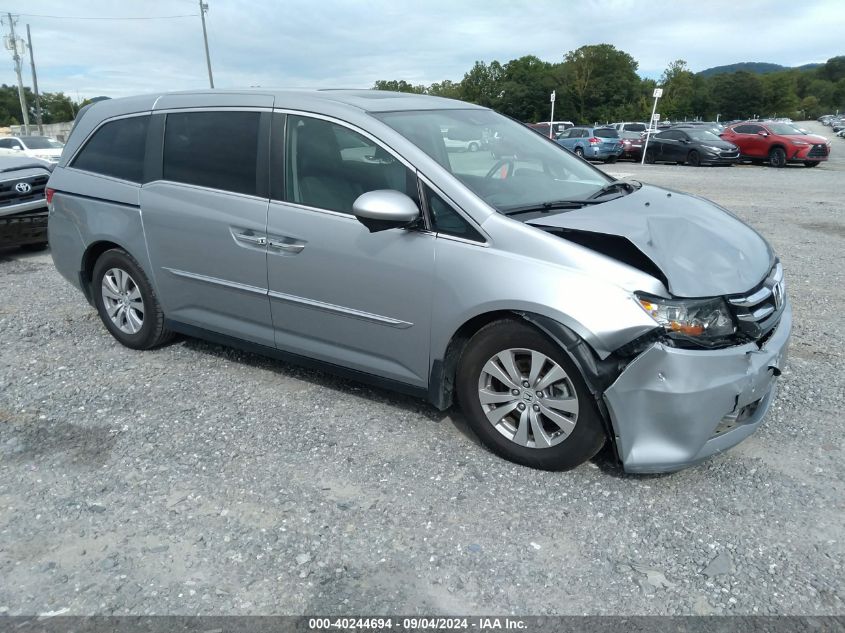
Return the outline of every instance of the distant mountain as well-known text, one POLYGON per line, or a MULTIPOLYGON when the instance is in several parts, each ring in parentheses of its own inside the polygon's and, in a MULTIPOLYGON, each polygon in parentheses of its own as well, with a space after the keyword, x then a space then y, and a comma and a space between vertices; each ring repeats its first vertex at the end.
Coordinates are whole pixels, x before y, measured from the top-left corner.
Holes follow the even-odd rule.
POLYGON ((709 68, 697 73, 702 76, 709 76, 740 71, 744 71, 759 74, 765 74, 789 69, 802 70, 807 70, 824 65, 821 63, 813 63, 791 68, 777 64, 762 62, 742 62, 709 68))

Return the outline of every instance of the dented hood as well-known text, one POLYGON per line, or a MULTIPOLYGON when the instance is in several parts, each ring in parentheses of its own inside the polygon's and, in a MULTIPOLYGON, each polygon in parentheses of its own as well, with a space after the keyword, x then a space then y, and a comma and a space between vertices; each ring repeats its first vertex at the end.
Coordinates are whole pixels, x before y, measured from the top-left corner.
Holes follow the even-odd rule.
MULTIPOLYGON (((678 297, 704 297, 744 293, 761 282, 774 264, 774 255, 768 244, 755 230, 713 203, 701 198, 643 184, 639 190, 604 203, 533 219, 526 223, 543 228, 589 233, 595 235, 610 235, 625 238, 663 273, 670 293, 678 297)), ((613 246, 595 249, 613 258, 613 246)))

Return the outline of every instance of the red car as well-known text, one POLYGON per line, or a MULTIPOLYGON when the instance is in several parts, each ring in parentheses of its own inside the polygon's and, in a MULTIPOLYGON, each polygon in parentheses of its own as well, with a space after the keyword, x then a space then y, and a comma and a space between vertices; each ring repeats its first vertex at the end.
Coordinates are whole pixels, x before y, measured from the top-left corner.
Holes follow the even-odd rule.
POLYGON ((822 161, 828 160, 831 145, 824 137, 808 134, 789 123, 751 121, 738 123, 728 127, 719 135, 725 140, 735 144, 740 148, 741 158, 756 161, 768 160, 772 167, 784 167, 788 163, 802 163, 808 167, 815 167, 822 161))

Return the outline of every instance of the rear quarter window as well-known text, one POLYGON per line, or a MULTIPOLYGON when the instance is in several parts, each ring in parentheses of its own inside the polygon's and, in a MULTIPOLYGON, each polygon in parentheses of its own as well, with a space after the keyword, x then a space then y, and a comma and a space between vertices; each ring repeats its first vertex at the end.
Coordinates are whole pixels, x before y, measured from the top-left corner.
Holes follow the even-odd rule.
POLYGON ((71 164, 71 167, 140 184, 143 180, 143 170, 146 141, 150 115, 141 115, 115 120, 103 124, 84 145, 71 164))

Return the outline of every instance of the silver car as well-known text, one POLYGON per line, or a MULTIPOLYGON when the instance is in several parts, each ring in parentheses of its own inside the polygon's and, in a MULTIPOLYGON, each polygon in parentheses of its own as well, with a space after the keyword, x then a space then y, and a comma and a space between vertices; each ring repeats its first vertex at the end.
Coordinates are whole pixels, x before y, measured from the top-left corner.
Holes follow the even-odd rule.
POLYGON ((792 327, 781 265, 764 238, 729 213, 704 199, 608 176, 533 131, 486 108, 443 98, 372 91, 214 91, 137 96, 95 103, 80 116, 48 184, 50 242, 56 269, 87 296, 110 333, 127 347, 149 350, 179 333, 231 344, 425 397, 440 410, 458 401, 470 425, 489 449, 517 463, 553 471, 572 468, 592 457, 608 441, 627 472, 665 472, 683 468, 737 444, 759 428, 774 396, 792 327), (495 151, 449 152, 443 129, 496 138, 495 151))

